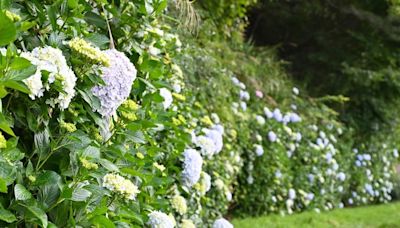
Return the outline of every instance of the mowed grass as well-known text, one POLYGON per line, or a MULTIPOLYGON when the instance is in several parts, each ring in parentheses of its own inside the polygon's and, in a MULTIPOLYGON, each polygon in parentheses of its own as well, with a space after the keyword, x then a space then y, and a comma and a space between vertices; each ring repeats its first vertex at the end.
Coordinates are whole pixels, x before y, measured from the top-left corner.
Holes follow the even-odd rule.
POLYGON ((264 228, 300 228, 304 227, 327 228, 400 228, 400 203, 392 203, 383 205, 371 206, 352 208, 338 209, 328 212, 323 212, 319 214, 315 212, 307 212, 283 217, 278 215, 273 215, 261 217, 241 219, 236 219, 232 221, 236 228, 256 228, 260 227, 264 228))

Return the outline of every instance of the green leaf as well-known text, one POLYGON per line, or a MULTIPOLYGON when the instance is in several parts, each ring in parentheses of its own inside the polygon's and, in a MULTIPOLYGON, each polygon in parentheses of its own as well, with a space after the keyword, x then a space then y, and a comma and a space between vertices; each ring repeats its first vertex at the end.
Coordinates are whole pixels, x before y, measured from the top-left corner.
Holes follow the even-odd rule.
POLYGON ((15 137, 15 135, 11 128, 10 127, 10 123, 7 121, 2 113, 0 113, 0 129, 7 133, 8 134, 15 137))
POLYGON ((105 159, 101 159, 100 161, 99 159, 99 163, 105 168, 109 171, 114 172, 119 172, 119 168, 113 163, 105 159))
POLYGON ((74 190, 72 194, 71 200, 74 201, 80 202, 81 201, 85 201, 91 196, 91 192, 85 189, 81 188, 78 188, 74 189, 74 190))
POLYGON ((112 221, 107 218, 108 217, 102 216, 95 216, 91 221, 94 226, 94 227, 99 228, 115 228, 115 226, 112 221))
POLYGON ((89 12, 85 14, 85 21, 89 23, 90 24, 92 24, 103 29, 106 29, 107 25, 104 18, 97 14, 92 12, 89 12))
POLYGON ((5 193, 7 193, 8 189, 7 188, 7 183, 5 179, 4 181, 4 179, 0 177, 0 192, 5 193))
POLYGON ((98 47, 102 49, 107 49, 110 41, 108 37, 108 36, 101 34, 95 33, 91 33, 90 35, 85 38, 86 39, 98 47))
MULTIPOLYGON (((21 70, 28 67, 32 66, 31 62, 28 60, 24 58, 20 57, 14 57, 11 62, 10 67, 12 70, 21 70)), ((34 67, 34 68, 36 72, 36 67, 34 67)))
POLYGON ((25 62, 26 60, 22 58, 19 59, 21 60, 16 60, 18 61, 10 66, 16 68, 7 72, 5 76, 5 79, 8 81, 12 81, 10 80, 17 81, 21 81, 35 74, 36 70, 36 66, 33 65, 32 66, 28 60, 29 63, 25 62))
POLYGON ((24 207, 30 212, 37 218, 39 219, 41 223, 44 228, 47 228, 48 224, 48 218, 45 212, 40 208, 36 206, 30 206, 22 204, 19 204, 24 207))
POLYGON ((17 220, 14 214, 13 214, 8 210, 5 209, 1 203, 0 205, 0 220, 7 222, 7 223, 11 223, 16 221, 17 220))
POLYGON ((82 155, 83 157, 94 158, 100 158, 100 149, 97 147, 92 146, 88 146, 83 152, 82 155))
POLYGON ((6 16, 1 10, 0 12, 0 46, 3 46, 8 44, 16 39, 16 28, 14 24, 11 19, 6 16))
POLYGON ((84 90, 78 90, 78 91, 81 95, 84 100, 89 104, 91 108, 96 110, 100 108, 100 100, 95 96, 93 94, 90 90, 91 89, 88 89, 84 90))
POLYGON ((68 2, 68 7, 72 9, 77 8, 79 4, 78 5, 78 0, 68 0, 67 4, 68 2))
POLYGON ((17 200, 23 200, 21 201, 27 200, 32 198, 32 194, 22 185, 20 184, 16 184, 14 188, 14 193, 16 201, 17 200))
POLYGON ((47 6, 46 8, 47 14, 49 18, 49 20, 51 24, 53 31, 57 31, 58 30, 56 20, 57 20, 56 11, 55 7, 53 6, 47 6))
MULTIPOLYGON (((8 93, 4 86, 0 86, 0 99, 5 97, 8 93)), ((1 109, 0 111, 1 113, 1 109)))
POLYGON ((61 181, 61 177, 56 172, 52 171, 46 171, 44 172, 38 176, 35 182, 35 185, 41 186, 42 185, 50 185, 57 184, 59 185, 61 181))
POLYGON ((30 90, 28 88, 23 82, 15 81, 9 80, 11 81, 7 81, 3 82, 3 85, 6 87, 17 90, 24 93, 29 94, 30 92, 30 90))
POLYGON ((146 143, 145 137, 142 131, 138 131, 132 132, 134 131, 128 131, 128 133, 126 135, 128 139, 136 143, 146 143))

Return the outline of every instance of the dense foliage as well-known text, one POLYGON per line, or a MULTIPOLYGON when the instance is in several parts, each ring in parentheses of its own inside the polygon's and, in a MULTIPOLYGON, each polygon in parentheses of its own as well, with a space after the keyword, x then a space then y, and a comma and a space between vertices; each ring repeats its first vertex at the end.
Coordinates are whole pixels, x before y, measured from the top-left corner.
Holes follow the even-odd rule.
POLYGON ((398 155, 394 145, 377 140, 353 146, 353 131, 339 121, 338 114, 323 102, 341 103, 346 99, 341 96, 310 98, 291 83, 273 50, 266 48, 255 48, 243 41, 241 32, 245 25, 245 12, 254 1, 172 1, 160 0, 130 1, 82 0, 34 1, 2 0, 0 4, 0 130, 0 227, 173 227, 233 227, 224 217, 228 212, 257 214, 275 212, 285 214, 309 209, 326 210, 342 206, 390 201, 392 189, 393 164, 398 155), (220 3, 213 11, 206 11, 214 3, 220 3))

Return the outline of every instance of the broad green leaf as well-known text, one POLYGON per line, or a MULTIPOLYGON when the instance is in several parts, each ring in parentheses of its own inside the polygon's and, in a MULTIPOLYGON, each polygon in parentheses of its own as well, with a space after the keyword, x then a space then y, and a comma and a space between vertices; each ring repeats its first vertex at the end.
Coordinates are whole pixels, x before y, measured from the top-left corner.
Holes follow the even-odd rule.
POLYGON ((53 31, 57 31, 58 29, 57 23, 56 20, 57 22, 56 10, 54 6, 46 6, 46 9, 48 17, 52 27, 53 31))
POLYGON ((32 66, 28 60, 29 63, 25 62, 26 60, 22 58, 19 58, 21 59, 17 61, 20 63, 15 63, 13 67, 16 68, 11 70, 6 73, 5 78, 8 81, 12 81, 10 80, 17 81, 21 81, 35 74, 36 70, 36 66, 33 65, 32 66))
POLYGON ((10 126, 10 123, 7 121, 2 113, 0 113, 0 129, 7 133, 8 134, 15 137, 15 135, 10 126))
POLYGON ((11 80, 7 81, 6 81, 2 83, 4 86, 9 88, 17 90, 24 93, 29 94, 30 92, 30 91, 26 85, 22 82, 11 80))
POLYGON ((85 189, 81 188, 78 188, 74 189, 74 190, 72 194, 71 200, 73 201, 77 201, 77 202, 81 201, 85 201, 91 196, 91 192, 85 189))
POLYGON ((146 143, 145 137, 142 131, 138 131, 132 132, 134 131, 128 131, 128 133, 126 135, 130 140, 136 143, 146 143))
POLYGON ((89 104, 92 109, 99 109, 101 105, 100 104, 100 100, 95 96, 93 94, 90 90, 91 89, 86 89, 88 90, 78 90, 78 91, 81 95, 84 100, 89 104))
POLYGON ((46 171, 44 172, 38 176, 35 182, 35 185, 41 186, 42 185, 47 185, 60 184, 61 180, 61 178, 58 173, 57 173, 53 171, 46 171))
POLYGON ((101 34, 95 33, 93 33, 88 36, 84 38, 86 39, 98 47, 104 49, 108 48, 110 40, 109 40, 108 36, 101 34))
POLYGON ((11 211, 5 209, 1 203, 0 205, 0 220, 4 221, 8 223, 11 223, 16 221, 17 220, 14 214, 10 212, 11 211))
MULTIPOLYGON (((4 86, 0 86, 0 99, 4 98, 8 93, 4 86)), ((0 111, 1 113, 1 109, 0 111)))
POLYGON ((21 201, 27 200, 32 198, 32 194, 22 185, 20 184, 16 184, 14 188, 14 193, 16 201, 17 200, 23 200, 21 201))
POLYGON ((68 2, 68 7, 72 9, 76 8, 76 6, 77 8, 79 4, 77 3, 80 1, 76 0, 68 0, 67 4, 68 2))
MULTIPOLYGON (((20 57, 14 57, 11 62, 10 67, 12 70, 21 70, 29 67, 32 66, 31 62, 28 60, 24 58, 20 57)), ((35 70, 37 69, 34 66, 35 70)))
POLYGON ((113 163, 105 159, 100 159, 99 162, 101 165, 109 171, 114 172, 119 172, 119 170, 117 166, 113 163))
POLYGON ((28 210, 28 211, 32 213, 32 215, 39 219, 41 223, 44 228, 47 228, 48 224, 48 218, 45 212, 40 208, 36 206, 30 206, 22 204, 19 204, 24 207, 28 210))
POLYGON ((91 146, 87 147, 83 152, 82 155, 83 157, 96 158, 100 158, 100 149, 98 147, 91 146))
POLYGON ((7 17, 4 12, 0 10, 0 46, 4 46, 12 42, 16 39, 16 28, 14 24, 11 19, 7 17))
POLYGON ((85 14, 85 21, 86 21, 90 24, 92 24, 101 28, 106 29, 107 27, 107 25, 104 17, 101 16, 92 12, 89 12, 85 14))
POLYGON ((92 219, 91 220, 92 224, 97 228, 115 228, 115 226, 112 221, 107 218, 108 217, 102 216, 97 216, 92 219))
POLYGON ((0 177, 0 192, 5 193, 7 193, 7 189, 8 191, 7 187, 7 183, 4 179, 0 177))

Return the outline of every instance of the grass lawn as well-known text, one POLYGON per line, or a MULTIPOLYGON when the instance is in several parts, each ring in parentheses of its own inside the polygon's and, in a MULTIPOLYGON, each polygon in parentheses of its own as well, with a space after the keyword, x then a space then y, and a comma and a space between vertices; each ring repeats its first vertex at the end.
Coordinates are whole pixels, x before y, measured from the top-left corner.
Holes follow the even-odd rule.
POLYGON ((274 215, 254 218, 239 219, 232 221, 236 228, 255 228, 262 227, 268 228, 272 227, 291 228, 311 227, 320 228, 329 227, 352 228, 373 228, 377 227, 382 228, 400 228, 400 203, 393 203, 391 204, 353 208, 337 209, 330 212, 324 212, 319 214, 315 212, 308 212, 282 217, 278 215, 274 215))

